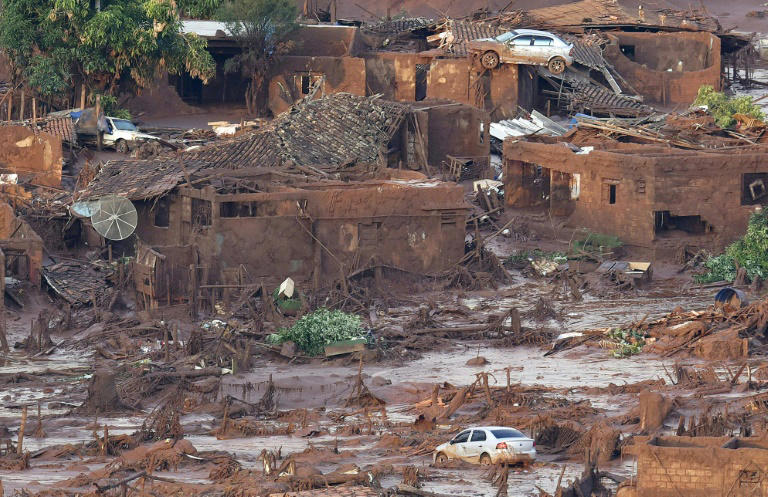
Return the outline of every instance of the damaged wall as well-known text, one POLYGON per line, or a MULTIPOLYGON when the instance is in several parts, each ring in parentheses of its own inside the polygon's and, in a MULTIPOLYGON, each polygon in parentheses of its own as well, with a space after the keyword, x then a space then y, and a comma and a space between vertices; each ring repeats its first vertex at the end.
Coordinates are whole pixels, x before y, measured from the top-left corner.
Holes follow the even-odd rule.
POLYGON ((6 268, 5 275, 21 280, 28 280, 34 285, 39 287, 41 280, 41 272, 43 257, 43 241, 26 221, 15 216, 14 209, 8 204, 3 201, 0 205, 0 248, 5 253, 6 268))
POLYGON ((644 443, 636 443, 625 451, 637 456, 637 480, 634 488, 638 497, 707 497, 717 495, 747 496, 764 495, 768 492, 768 446, 759 438, 705 437, 656 437, 644 443))
POLYGON ((515 207, 542 205, 569 216, 570 226, 588 228, 596 232, 616 235, 625 243, 652 250, 652 257, 672 256, 682 243, 718 252, 743 234, 754 205, 768 197, 768 168, 764 164, 765 151, 759 147, 747 148, 729 154, 703 150, 697 151, 664 148, 651 145, 632 145, 583 153, 575 153, 563 143, 547 144, 507 140, 504 145, 504 169, 506 204, 515 207), (550 192, 552 170, 567 174, 559 183, 566 182, 571 193, 564 198, 550 192), (750 184, 759 198, 752 200, 750 184))
POLYGON ((364 59, 355 57, 335 56, 283 56, 274 70, 275 76, 269 81, 268 100, 268 106, 273 115, 277 115, 289 109, 291 105, 311 92, 315 84, 323 80, 319 90, 319 95, 343 92, 362 96, 366 96, 366 63, 364 59))
POLYGON ((703 85, 711 85, 717 90, 721 90, 721 64, 720 39, 711 33, 698 32, 651 33, 645 32, 617 32, 607 34, 612 42, 605 47, 604 56, 640 95, 644 96, 647 102, 665 105, 674 104, 690 104, 695 100, 699 87, 703 85))
POLYGON ((61 138, 45 133, 35 133, 31 130, 22 126, 0 126, 0 174, 17 174, 23 177, 24 182, 44 186, 60 187, 63 161, 61 138))
POLYGON ((139 214, 138 237, 146 244, 168 246, 194 245, 198 247, 201 263, 210 265, 212 277, 225 270, 243 266, 251 277, 279 280, 288 276, 300 281, 313 280, 319 286, 329 285, 340 273, 339 262, 343 263, 346 274, 379 264, 419 273, 434 273, 446 269, 463 255, 465 206, 462 187, 453 183, 403 181, 378 181, 311 185, 280 192, 262 193, 218 194, 210 187, 199 190, 183 186, 168 196, 167 213, 157 217, 165 205, 152 207, 152 202, 137 202, 139 214))
POLYGON ((428 130, 426 140, 429 164, 440 168, 446 163, 450 162, 448 155, 455 157, 488 157, 490 153, 490 137, 489 133, 490 117, 487 112, 475 107, 454 102, 426 100, 414 106, 416 113, 427 113, 427 124, 421 131, 428 130))

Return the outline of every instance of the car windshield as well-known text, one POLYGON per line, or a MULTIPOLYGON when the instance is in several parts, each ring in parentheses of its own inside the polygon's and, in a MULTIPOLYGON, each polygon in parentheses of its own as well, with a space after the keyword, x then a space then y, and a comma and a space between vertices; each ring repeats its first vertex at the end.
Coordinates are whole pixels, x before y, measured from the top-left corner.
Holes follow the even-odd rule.
POLYGON ((505 429, 495 429, 491 431, 495 438, 499 439, 514 438, 525 438, 525 435, 516 429, 507 428, 505 429))
POLYGON ((137 131, 137 127, 131 122, 127 120, 114 119, 113 122, 115 126, 118 130, 133 131, 137 131))
POLYGON ((497 38, 496 36, 496 40, 502 43, 505 43, 511 39, 516 35, 516 32, 512 31, 501 34, 497 38))

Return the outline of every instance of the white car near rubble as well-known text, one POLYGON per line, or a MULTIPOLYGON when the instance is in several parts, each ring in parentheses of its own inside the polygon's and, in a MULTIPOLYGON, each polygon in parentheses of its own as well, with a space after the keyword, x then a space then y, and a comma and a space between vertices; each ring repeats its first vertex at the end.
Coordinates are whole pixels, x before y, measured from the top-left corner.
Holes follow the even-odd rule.
POLYGON ((451 440, 438 446, 433 453, 433 463, 443 463, 451 459, 460 459, 470 463, 478 463, 482 465, 489 465, 503 462, 511 464, 518 463, 532 463, 536 458, 535 442, 516 429, 508 427, 496 426, 489 426, 485 427, 473 427, 462 431, 451 440))

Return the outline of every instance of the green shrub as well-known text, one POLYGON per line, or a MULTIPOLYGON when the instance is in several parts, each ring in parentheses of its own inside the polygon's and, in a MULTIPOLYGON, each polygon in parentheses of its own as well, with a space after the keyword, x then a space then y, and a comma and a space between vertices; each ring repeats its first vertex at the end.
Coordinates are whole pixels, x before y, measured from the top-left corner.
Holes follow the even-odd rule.
POLYGON ((299 349, 312 356, 320 354, 324 351, 325 345, 337 341, 363 337, 362 323, 359 316, 336 310, 322 308, 300 318, 289 328, 282 328, 276 333, 268 336, 267 341, 274 344, 278 344, 288 341, 293 341, 299 349))
POLYGON ((616 236, 597 233, 585 230, 582 236, 574 242, 574 247, 587 252, 600 251, 598 252, 610 251, 623 245, 623 242, 616 236))
POLYGON ((737 266, 745 269, 747 276, 751 279, 758 277, 765 279, 768 275, 768 215, 763 210, 751 214, 746 233, 743 237, 727 247, 724 254, 708 258, 704 264, 708 271, 701 275, 695 276, 694 280, 699 283, 708 283, 722 280, 731 281, 736 278, 737 266))
POLYGON ((749 96, 735 97, 728 97, 724 93, 715 91, 713 87, 709 85, 704 85, 699 88, 694 105, 707 106, 709 112, 715 120, 716 124, 722 128, 728 128, 734 125, 736 121, 733 117, 734 114, 744 114, 756 119, 764 120, 765 116, 760 107, 754 104, 749 96))

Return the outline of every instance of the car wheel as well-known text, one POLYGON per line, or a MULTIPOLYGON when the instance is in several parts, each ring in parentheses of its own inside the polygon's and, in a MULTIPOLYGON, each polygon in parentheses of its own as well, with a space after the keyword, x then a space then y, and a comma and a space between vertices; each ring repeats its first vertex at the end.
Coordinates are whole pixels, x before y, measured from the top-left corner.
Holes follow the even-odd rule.
POLYGON ((492 462, 491 458, 487 453, 483 453, 480 457, 480 461, 479 459, 480 464, 484 466, 488 466, 492 464, 492 462))
POLYGON ((564 59, 560 57, 555 57, 549 61, 548 66, 549 71, 553 74, 558 75, 564 72, 566 67, 566 63, 564 59))
POLYGON ((435 462, 440 465, 447 463, 449 459, 448 458, 445 454, 441 452, 442 453, 438 453, 435 459, 435 462))
POLYGON ((499 55, 493 51, 486 51, 481 57, 481 64, 484 68, 489 69, 495 69, 499 65, 500 61, 499 55))
POLYGON ((129 153, 129 147, 127 142, 123 139, 119 139, 116 143, 115 145, 115 149, 118 153, 125 154, 129 153))

